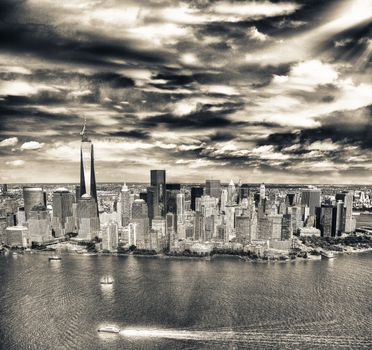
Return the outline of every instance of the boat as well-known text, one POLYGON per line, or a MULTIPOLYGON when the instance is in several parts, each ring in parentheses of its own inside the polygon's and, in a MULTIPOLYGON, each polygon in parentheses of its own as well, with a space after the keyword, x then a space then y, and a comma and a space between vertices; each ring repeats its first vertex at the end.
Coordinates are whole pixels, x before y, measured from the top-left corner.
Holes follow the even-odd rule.
POLYGON ((321 251, 321 254, 322 258, 329 259, 333 259, 334 257, 334 253, 330 251, 321 251))
POLYGON ((105 327, 100 327, 98 330, 98 332, 113 333, 119 333, 120 331, 121 330, 117 327, 113 326, 103 326, 105 327))
POLYGON ((113 284, 113 279, 111 277, 107 276, 106 276, 102 278, 100 282, 102 284, 113 284))
POLYGON ((61 257, 58 255, 51 255, 53 256, 49 256, 48 259, 49 261, 60 260, 61 260, 61 257))

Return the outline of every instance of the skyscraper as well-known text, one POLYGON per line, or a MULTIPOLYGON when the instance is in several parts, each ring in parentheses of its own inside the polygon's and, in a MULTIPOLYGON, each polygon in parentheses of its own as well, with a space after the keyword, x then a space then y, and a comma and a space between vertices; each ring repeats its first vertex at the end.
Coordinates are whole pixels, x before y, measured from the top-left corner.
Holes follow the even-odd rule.
POLYGON ((203 196, 204 190, 202 187, 192 187, 191 190, 191 210, 195 211, 196 209, 196 198, 199 198, 203 196))
POLYGON ((86 130, 86 121, 80 134, 82 138, 81 140, 80 161, 80 197, 86 194, 92 197, 97 203, 97 198, 96 183, 94 165, 94 148, 91 140, 87 137, 86 130))
POLYGON ((322 205, 319 211, 320 215, 319 224, 319 228, 323 237, 328 237, 335 236, 336 230, 336 222, 337 208, 331 205, 322 205))
POLYGON ((146 198, 145 202, 146 201, 148 209, 148 214, 150 225, 151 225, 153 218, 160 216, 160 208, 158 200, 158 194, 156 186, 149 186, 148 188, 147 186, 146 198))
POLYGON ((352 215, 353 203, 353 199, 354 195, 352 191, 346 192, 348 191, 344 191, 340 193, 337 193, 335 198, 337 203, 340 199, 343 203, 343 211, 344 211, 342 220, 341 231, 347 233, 353 232, 355 229, 355 222, 352 215))
POLYGON ((177 222, 179 223, 183 223, 184 221, 185 203, 185 195, 182 193, 178 193, 177 196, 177 222))
POLYGON ((23 187, 23 193, 24 203, 25 215, 26 221, 29 217, 30 211, 36 206, 46 206, 45 196, 43 191, 42 188, 38 187, 23 187))
POLYGON ((220 180, 206 180, 206 187, 205 195, 209 195, 208 196, 220 199, 221 191, 221 185, 220 180))
POLYGON ((131 205, 130 200, 130 193, 128 188, 126 184, 124 184, 121 190, 120 199, 121 222, 121 225, 124 227, 128 225, 130 220, 131 205))
POLYGON ((160 216, 164 217, 165 216, 166 204, 166 171, 164 170, 151 170, 150 173, 150 185, 156 188, 156 196, 157 194, 156 204, 157 208, 154 210, 155 216, 160 216))
POLYGON ((265 200, 266 194, 265 184, 263 182, 260 186, 260 193, 259 191, 260 196, 260 200, 261 202, 264 198, 265 200))
POLYGON ((227 199, 229 204, 231 204, 235 202, 235 196, 236 190, 235 185, 233 181, 234 180, 231 180, 228 186, 227 193, 228 191, 228 197, 227 199))
POLYGON ((82 138, 81 140, 80 161, 80 195, 77 201, 78 237, 85 240, 90 240, 96 235, 97 235, 100 228, 98 212, 98 207, 95 175, 94 166, 94 153, 93 144, 86 134, 86 122, 85 120, 83 128, 80 134, 82 138))
POLYGON ((136 199, 132 205, 132 216, 131 223, 136 224, 136 243, 139 248, 149 249, 149 243, 150 245, 149 226, 148 209, 147 205, 145 201, 141 199, 136 199))
POLYGON ((52 226, 56 237, 60 237, 67 233, 71 233, 75 231, 75 224, 73 214, 73 207, 74 197, 72 193, 65 188, 58 188, 53 193, 53 211, 52 226))
POLYGON ((321 193, 320 189, 314 188, 310 188, 302 190, 301 200, 301 204, 304 206, 305 205, 309 207, 310 209, 310 214, 311 216, 315 216, 315 209, 316 207, 320 207, 321 199, 321 193))

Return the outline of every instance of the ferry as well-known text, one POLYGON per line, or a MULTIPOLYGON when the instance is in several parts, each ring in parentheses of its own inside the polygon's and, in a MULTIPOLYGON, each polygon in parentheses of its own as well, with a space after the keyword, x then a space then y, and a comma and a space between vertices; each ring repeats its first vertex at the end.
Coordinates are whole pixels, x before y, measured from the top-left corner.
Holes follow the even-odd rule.
POLYGON ((323 251, 325 250, 321 251, 321 254, 322 258, 329 259, 333 259, 334 257, 334 253, 330 251, 323 251))
POLYGON ((113 333, 119 333, 120 331, 120 329, 114 326, 103 326, 105 327, 100 327, 98 330, 98 332, 113 333))
POLYGON ((106 276, 102 278, 100 282, 102 284, 113 284, 113 279, 111 277, 107 276, 106 276))

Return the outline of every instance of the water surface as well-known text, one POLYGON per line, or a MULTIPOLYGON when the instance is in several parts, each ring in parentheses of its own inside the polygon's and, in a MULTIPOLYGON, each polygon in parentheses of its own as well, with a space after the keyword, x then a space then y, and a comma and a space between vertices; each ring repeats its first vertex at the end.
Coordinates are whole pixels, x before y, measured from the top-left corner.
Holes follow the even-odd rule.
POLYGON ((371 289, 372 253, 339 256, 334 260, 280 263, 250 263, 229 259, 208 261, 106 256, 63 256, 62 261, 48 262, 47 255, 35 254, 0 256, 0 349, 216 349, 372 349, 371 289), (97 333, 98 327, 109 324, 119 326, 124 331, 114 335, 97 333), (112 286, 101 286, 100 279, 105 275, 113 276, 114 282, 112 286))

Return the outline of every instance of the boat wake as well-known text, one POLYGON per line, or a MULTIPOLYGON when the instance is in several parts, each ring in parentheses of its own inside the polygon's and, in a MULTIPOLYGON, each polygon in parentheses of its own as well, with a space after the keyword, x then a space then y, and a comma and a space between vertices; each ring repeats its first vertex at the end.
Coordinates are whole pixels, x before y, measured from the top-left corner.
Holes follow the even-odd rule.
POLYGON ((190 330, 158 329, 156 328, 125 328, 120 331, 121 336, 135 338, 159 338, 181 340, 188 340, 208 342, 226 342, 251 343, 271 345, 276 344, 312 344, 316 346, 327 345, 338 348, 343 347, 351 347, 356 346, 359 348, 370 348, 372 345, 372 339, 348 336, 337 336, 313 334, 302 334, 278 332, 232 331, 212 331, 190 330))

